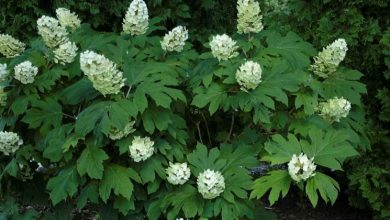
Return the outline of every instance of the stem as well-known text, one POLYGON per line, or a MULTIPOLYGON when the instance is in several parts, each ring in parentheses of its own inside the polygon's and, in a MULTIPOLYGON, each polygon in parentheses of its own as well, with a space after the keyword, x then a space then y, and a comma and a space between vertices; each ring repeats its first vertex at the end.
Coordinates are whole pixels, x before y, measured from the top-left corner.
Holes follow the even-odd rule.
POLYGON ((203 144, 203 142, 200 129, 199 124, 201 122, 197 122, 195 123, 196 125, 199 137, 201 143, 203 144))
POLYGON ((209 129, 206 118, 205 117, 202 111, 201 115, 203 119, 205 124, 208 137, 209 145, 212 146, 211 139, 211 137, 209 129))
POLYGON ((130 92, 132 88, 132 84, 130 87, 129 85, 129 88, 126 94, 125 98, 128 98, 130 92))
POLYGON ((235 117, 234 112, 233 112, 231 120, 231 123, 229 133, 227 137, 225 142, 228 142, 226 141, 230 140, 230 138, 232 134, 235 120, 235 117))
POLYGON ((74 118, 72 119, 76 120, 76 117, 65 113, 62 113, 63 115, 69 117, 70 118, 74 118))

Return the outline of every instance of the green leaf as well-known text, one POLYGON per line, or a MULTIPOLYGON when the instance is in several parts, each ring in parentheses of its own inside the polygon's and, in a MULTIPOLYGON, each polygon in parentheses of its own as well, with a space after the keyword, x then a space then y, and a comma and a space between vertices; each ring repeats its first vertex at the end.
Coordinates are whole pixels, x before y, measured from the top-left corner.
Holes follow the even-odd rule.
POLYGON ((270 203, 270 205, 272 205, 278 200, 280 196, 283 198, 286 196, 289 190, 291 183, 291 178, 288 173, 287 171, 281 170, 276 170, 278 171, 273 171, 269 172, 267 176, 264 176, 257 179, 254 184, 252 194, 251 192, 250 198, 255 198, 260 199, 266 192, 270 190, 269 196, 268 199, 270 203))
POLYGON ((310 115, 314 114, 315 110, 315 109, 318 105, 318 95, 316 94, 309 94, 300 92, 296 94, 295 104, 295 108, 298 109, 302 106, 306 115, 310 115))
POLYGON ((177 74, 175 69, 165 63, 151 62, 146 63, 142 62, 129 62, 124 64, 124 75, 127 79, 126 84, 132 87, 135 86, 134 96, 134 101, 138 108, 141 113, 145 110, 148 105, 147 96, 153 99, 157 106, 160 106, 164 108, 170 108, 170 105, 173 100, 180 100, 186 103, 186 98, 181 90, 174 88, 174 87, 179 85, 179 82, 176 78, 177 74))
POLYGON ((224 159, 218 158, 220 157, 220 153, 218 149, 219 148, 212 148, 209 152, 205 145, 198 143, 195 150, 191 153, 187 155, 187 158, 188 162, 194 167, 190 169, 194 174, 196 176, 201 172, 202 172, 207 169, 220 170, 226 165, 226 160, 224 159))
POLYGON ((307 157, 314 158, 315 163, 329 168, 338 170, 342 170, 341 164, 346 158, 359 155, 358 153, 348 141, 350 137, 350 132, 347 130, 331 130, 325 133, 318 129, 310 129, 309 134, 311 140, 311 144, 306 144, 302 146, 303 152, 309 156, 307 157))
POLYGON ((160 157, 152 157, 150 158, 144 162, 140 171, 140 175, 144 183, 151 182, 155 181, 156 175, 154 174, 157 174, 162 178, 166 177, 165 176, 165 171, 162 164, 164 162, 165 164, 165 162, 164 158, 160 157))
POLYGON ((47 158, 51 161, 53 162, 57 162, 64 158, 68 159, 72 156, 70 151, 65 153, 64 154, 62 146, 66 142, 66 138, 67 134, 71 131, 72 127, 72 125, 68 124, 56 128, 50 131, 46 136, 43 143, 44 146, 43 157, 47 158))
POLYGON ((34 81, 34 86, 35 84, 40 92, 50 91, 54 85, 55 86, 57 83, 55 82, 61 78, 61 76, 68 76, 68 73, 65 71, 61 69, 59 69, 53 68, 53 69, 46 71, 45 70, 42 74, 38 74, 34 81))
POLYGON ((91 182, 83 188, 80 193, 80 195, 77 200, 77 208, 80 209, 84 208, 88 201, 94 203, 98 203, 99 196, 98 191, 98 185, 95 183, 97 182, 91 182))
POLYGON ((79 177, 75 166, 70 166, 62 169, 57 176, 50 179, 49 180, 47 185, 47 189, 50 190, 50 198, 53 204, 54 205, 58 204, 61 200, 62 201, 66 200, 66 198, 71 197, 77 192, 77 190, 79 183, 79 177))
POLYGON ((292 67, 295 69, 307 69, 311 62, 311 57, 315 55, 316 51, 311 44, 306 42, 296 34, 292 32, 288 32, 286 36, 281 36, 279 33, 271 31, 264 31, 263 33, 266 37, 266 41, 268 47, 258 51, 254 56, 262 56, 275 57, 275 54, 277 54, 285 59, 290 67, 292 67))
POLYGON ((161 206, 166 208, 170 206, 174 207, 168 212, 168 219, 173 219, 177 217, 176 215, 182 210, 186 218, 194 218, 197 214, 202 216, 203 209, 203 205, 204 201, 198 193, 196 188, 189 184, 185 184, 167 195, 163 200, 161 206))
POLYGON ((77 169, 80 175, 82 176, 87 173, 91 178, 100 179, 102 178, 103 174, 104 167, 103 166, 103 161, 108 159, 109 158, 105 151, 96 146, 92 146, 87 144, 86 148, 85 148, 77 161, 77 169))
POLYGON ((344 97, 353 104, 361 105, 361 94, 366 94, 367 92, 365 85, 357 80, 361 78, 364 75, 358 71, 344 68, 339 68, 339 70, 335 73, 326 79, 327 80, 321 81, 313 80, 310 84, 314 91, 318 92, 320 95, 326 99, 330 99, 336 97, 344 97))
POLYGON ((81 103, 81 102, 90 100, 96 97, 96 96, 100 94, 93 88, 92 83, 91 81, 86 78, 82 78, 82 79, 72 84, 63 90, 61 94, 61 99, 65 104, 69 104, 74 105, 81 103))
POLYGON ((49 98, 44 101, 38 100, 33 101, 32 104, 33 108, 29 109, 26 114, 22 119, 23 122, 29 124, 29 128, 40 128, 41 133, 45 133, 54 127, 55 128, 61 125, 63 113, 62 112, 62 107, 56 100, 49 98))
POLYGON ((306 185, 306 193, 308 196, 314 208, 317 204, 318 199, 318 195, 317 191, 318 191, 323 200, 326 202, 330 201, 332 205, 334 204, 337 198, 339 189, 339 185, 338 184, 335 180, 328 176, 320 172, 316 172, 316 175, 308 180, 308 182, 306 185))
POLYGON ((104 173, 103 178, 99 185, 99 193, 102 200, 106 203, 111 193, 111 189, 115 193, 113 194, 123 196, 125 199, 130 200, 133 190, 133 185, 130 179, 133 175, 130 169, 116 164, 110 164, 104 168, 104 173))
POLYGON ((197 87, 194 91, 195 95, 193 99, 191 104, 199 108, 202 108, 209 104, 209 109, 210 115, 214 114, 227 97, 226 91, 224 91, 224 89, 221 85, 214 83, 212 83, 207 89, 202 87, 197 87))
POLYGON ((271 162, 273 164, 282 164, 287 162, 291 159, 294 154, 299 155, 301 152, 301 144, 295 136, 291 134, 288 134, 287 139, 283 138, 281 135, 277 134, 272 136, 272 141, 267 142, 265 145, 265 150, 271 154, 271 155, 262 157, 262 160, 271 162))
POLYGON ((172 124, 172 120, 171 119, 172 115, 171 111, 159 108, 155 109, 149 108, 147 109, 146 109, 142 115, 143 124, 145 129, 148 133, 152 134, 154 133, 156 127, 159 131, 163 131, 168 129, 170 124, 172 124))
POLYGON ((134 210, 135 209, 135 205, 134 202, 133 197, 129 200, 120 196, 117 196, 114 201, 114 208, 118 210, 125 216, 127 215, 130 210, 134 210))

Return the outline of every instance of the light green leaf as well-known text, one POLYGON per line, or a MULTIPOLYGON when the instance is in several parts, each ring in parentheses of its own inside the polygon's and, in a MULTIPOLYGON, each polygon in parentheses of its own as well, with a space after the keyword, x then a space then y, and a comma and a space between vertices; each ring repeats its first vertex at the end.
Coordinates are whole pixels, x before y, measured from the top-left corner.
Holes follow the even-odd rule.
POLYGON ((111 193, 111 189, 115 193, 113 194, 123 196, 125 199, 130 200, 132 193, 133 189, 133 185, 130 179, 132 175, 131 171, 127 168, 116 164, 111 164, 104 168, 104 173, 103 178, 100 182, 99 187, 99 193, 102 200, 106 203, 111 193))
POLYGON ((283 198, 286 196, 289 190, 291 183, 291 178, 288 173, 287 171, 281 170, 276 170, 278 171, 273 171, 269 172, 267 176, 264 176, 257 179, 254 184, 252 194, 251 192, 250 198, 255 198, 260 199, 266 192, 270 190, 269 196, 268 200, 269 198, 270 205, 272 205, 278 200, 280 196, 283 198))
POLYGON ((86 148, 85 148, 77 161, 77 169, 80 175, 82 176, 87 173, 91 178, 100 179, 102 178, 103 174, 104 167, 103 166, 103 161, 108 159, 109 158, 107 154, 103 150, 96 146, 87 145, 86 148))
POLYGON ((61 200, 62 201, 66 200, 66 198, 71 197, 77 192, 77 190, 79 183, 79 177, 75 166, 68 166, 70 167, 63 168, 56 177, 50 178, 47 185, 47 189, 50 190, 50 198, 53 204, 54 205, 58 204, 61 200))

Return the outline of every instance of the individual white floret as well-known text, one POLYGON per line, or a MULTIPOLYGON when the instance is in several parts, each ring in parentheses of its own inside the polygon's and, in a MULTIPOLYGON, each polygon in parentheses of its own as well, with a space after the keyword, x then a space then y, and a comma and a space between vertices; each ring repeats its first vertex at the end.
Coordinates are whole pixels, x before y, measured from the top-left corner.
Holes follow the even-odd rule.
POLYGON ((5 34, 0 34, 0 53, 4 56, 8 58, 12 58, 20 55, 25 49, 25 44, 9 35, 5 34))
POLYGON ((289 163, 288 164, 288 170, 291 177, 291 178, 297 182, 304 181, 315 175, 316 166, 313 161, 313 157, 312 159, 308 159, 307 155, 301 153, 298 157, 294 154, 289 163))
POLYGON ((154 146, 153 148, 154 143, 155 142, 151 141, 149 137, 142 138, 138 136, 136 136, 129 147, 129 150, 131 158, 136 162, 144 161, 146 160, 153 155, 154 151, 154 146))
POLYGON ((80 65, 81 69, 93 84, 94 88, 103 94, 104 96, 108 94, 115 94, 119 93, 124 84, 125 79, 123 77, 123 72, 119 71, 115 63, 114 63, 108 59, 103 55, 98 54, 92 51, 86 51, 80 54, 80 65))
POLYGON ((190 169, 187 165, 187 163, 173 163, 169 162, 169 167, 166 169, 167 179, 168 182, 174 185, 181 185, 185 183, 189 180, 191 174, 190 169))
POLYGON ((249 89, 254 89, 258 86, 261 81, 262 74, 262 70, 261 65, 257 63, 252 61, 247 61, 243 64, 242 64, 236 72, 236 79, 238 83, 244 91, 251 90, 249 89))
POLYGON ((7 156, 12 154, 16 152, 23 143, 23 140, 15 133, 14 132, 0 131, 0 152, 7 156))
POLYGON ((133 0, 130 5, 126 13, 125 17, 123 21, 123 31, 128 34, 135 35, 139 35, 143 34, 147 31, 148 27, 148 19, 149 19, 147 6, 143 0, 133 0))
POLYGON ((181 52, 183 49, 185 45, 185 42, 188 38, 188 31, 185 27, 181 26, 177 26, 168 33, 163 37, 163 41, 161 41, 161 45, 163 50, 171 52, 174 51, 181 52))
POLYGON ((260 8, 259 3, 254 0, 238 0, 237 5, 237 12, 238 10, 237 17, 238 17, 237 22, 238 22, 237 27, 238 33, 243 34, 247 34, 252 32, 255 33, 259 33, 263 28, 261 11, 260 8))
POLYGON ((224 35, 219 35, 213 36, 210 45, 212 52, 213 56, 216 57, 219 61, 223 60, 227 60, 234 57, 238 56, 239 53, 237 52, 238 46, 236 46, 236 41, 235 41, 227 35, 223 34, 224 35))
POLYGON ((38 67, 33 66, 33 64, 29 61, 25 61, 15 66, 14 71, 15 71, 15 75, 14 78, 18 80, 23 84, 29 84, 34 82, 34 79, 38 72, 38 67))
POLYGON ((206 199, 213 199, 219 196, 225 189, 225 185, 224 178, 220 172, 208 169, 199 174, 199 175, 197 179, 198 190, 201 195, 206 199))

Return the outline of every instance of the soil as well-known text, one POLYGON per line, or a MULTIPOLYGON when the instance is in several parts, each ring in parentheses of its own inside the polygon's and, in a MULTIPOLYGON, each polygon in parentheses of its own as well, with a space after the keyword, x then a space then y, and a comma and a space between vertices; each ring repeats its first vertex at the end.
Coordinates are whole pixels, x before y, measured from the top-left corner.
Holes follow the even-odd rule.
POLYGON ((341 195, 333 206, 320 201, 316 208, 313 208, 309 202, 309 201, 304 198, 300 198, 295 195, 289 196, 268 209, 276 214, 278 220, 372 220, 372 213, 368 210, 360 210, 349 206, 347 198, 341 195))

